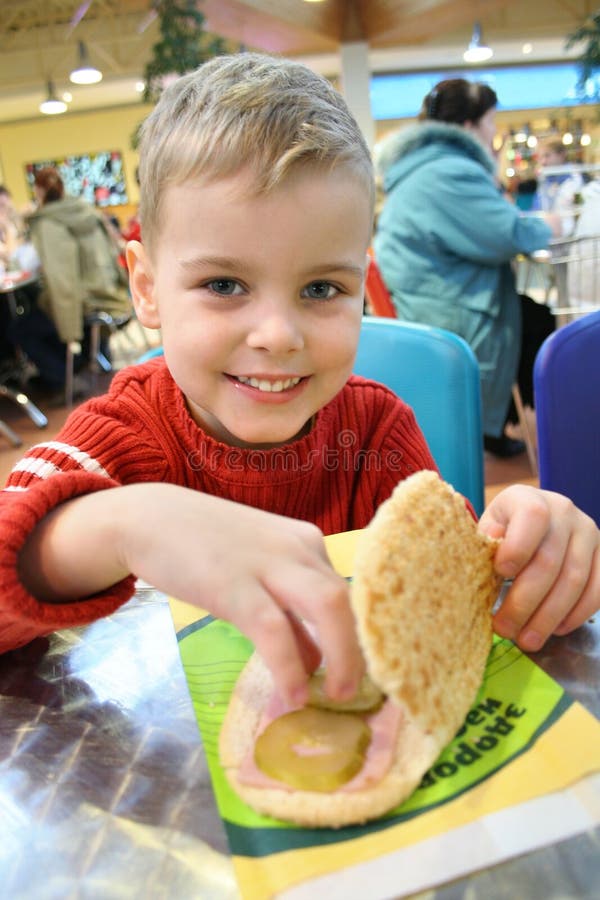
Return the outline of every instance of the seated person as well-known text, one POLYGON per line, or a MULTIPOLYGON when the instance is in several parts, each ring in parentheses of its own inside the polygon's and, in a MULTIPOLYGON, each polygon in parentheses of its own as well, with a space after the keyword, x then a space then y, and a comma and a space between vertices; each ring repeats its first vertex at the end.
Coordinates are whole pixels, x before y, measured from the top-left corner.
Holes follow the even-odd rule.
MULTIPOLYGON (((117 262, 117 254, 100 213, 83 199, 65 196, 63 182, 57 170, 48 166, 35 173, 34 190, 39 206, 29 217, 28 222, 32 240, 40 259, 42 276, 41 289, 35 305, 14 323, 14 338, 38 369, 43 382, 52 389, 61 390, 65 382, 66 344, 87 340, 84 315, 98 309, 114 315, 130 313, 131 306, 125 278, 117 262)), ((81 363, 85 363, 86 353, 81 353, 81 363)), ((105 344, 105 356, 109 347, 105 344)))
MULTIPOLYGON (((23 220, 14 207, 11 194, 6 186, 0 184, 0 276, 9 271, 21 271, 34 272, 39 269, 39 260, 34 247, 26 237, 23 220)), ((20 380, 26 370, 19 366, 15 358, 16 349, 12 334, 13 322, 10 309, 6 303, 0 303, 0 382, 5 383, 14 378, 17 373, 20 380)), ((35 284, 16 290, 17 304, 17 310, 24 310, 28 308, 36 292, 35 284)))
MULTIPOLYGON (((10 193, 4 185, 0 185, 0 276, 3 277, 10 264, 16 238, 16 228, 14 227, 12 214, 13 210, 12 201, 10 193)), ((6 303, 0 303, 0 366, 2 370, 6 367, 11 365, 14 349, 12 341, 8 338, 8 331, 10 324, 10 312, 6 303)))
MULTIPOLYGON (((471 347, 479 363, 485 449, 503 458, 525 451, 525 445, 505 434, 505 426, 512 417, 512 387, 518 378, 522 394, 533 395, 531 366, 521 367, 523 351, 537 335, 527 334, 523 303, 517 293, 511 262, 516 255, 547 247, 552 230, 541 218, 524 216, 499 190, 493 144, 498 98, 490 86, 461 79, 447 79, 437 84, 424 99, 418 123, 391 136, 381 150, 380 165, 386 195, 374 240, 375 255, 400 319, 444 328, 461 336, 471 347)), ((548 332, 554 327, 550 317, 548 332)))
POLYGON ((17 219, 10 192, 4 185, 0 185, 0 264, 3 270, 10 268, 14 253, 19 241, 19 230, 17 219))

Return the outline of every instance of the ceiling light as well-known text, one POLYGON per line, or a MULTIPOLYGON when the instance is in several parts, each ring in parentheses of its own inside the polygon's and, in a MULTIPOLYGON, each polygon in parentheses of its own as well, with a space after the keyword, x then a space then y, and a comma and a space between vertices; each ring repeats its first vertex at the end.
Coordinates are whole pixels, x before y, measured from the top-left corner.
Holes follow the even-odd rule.
POLYGON ((67 109, 67 104, 56 96, 54 86, 52 82, 48 80, 47 87, 47 98, 39 105, 39 111, 47 115, 54 115, 64 113, 67 109))
POLYGON ((93 84, 102 80, 102 72, 93 66, 89 58, 86 46, 83 41, 79 41, 79 64, 70 74, 69 78, 73 83, 82 85, 93 84))
POLYGON ((485 61, 493 56, 493 51, 485 42, 483 38, 482 31, 480 23, 476 22, 474 24, 471 40, 467 49, 463 55, 463 59, 469 63, 476 63, 485 61))
POLYGON ((531 54, 533 50, 533 45, 529 42, 527 42, 523 44, 522 49, 522 53, 526 55, 531 54))
POLYGON ((562 143, 565 145, 571 145, 573 142, 573 134, 567 131, 563 135, 562 139, 562 143))
POLYGON ((589 146, 591 143, 591 137, 589 134, 585 133, 583 135, 582 133, 580 140, 580 144, 583 146, 589 146))

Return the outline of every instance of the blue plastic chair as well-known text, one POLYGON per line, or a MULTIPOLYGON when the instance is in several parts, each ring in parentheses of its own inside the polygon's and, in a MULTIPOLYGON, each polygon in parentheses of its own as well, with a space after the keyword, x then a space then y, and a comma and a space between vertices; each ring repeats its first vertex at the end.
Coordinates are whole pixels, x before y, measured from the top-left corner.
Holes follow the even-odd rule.
POLYGON ((140 356, 136 361, 137 365, 138 364, 144 363, 156 357, 164 355, 164 351, 162 345, 150 349, 140 356))
POLYGON ((534 383, 538 446, 540 487, 566 495, 600 525, 600 478, 598 471, 600 456, 600 310, 589 314, 562 327, 547 338, 539 349, 534 366, 534 383))
POLYGON ((479 366, 471 348, 463 339, 452 333, 435 327, 376 317, 364 317, 354 372, 385 384, 412 407, 443 478, 470 500, 477 514, 481 515, 484 505, 484 469, 479 366))

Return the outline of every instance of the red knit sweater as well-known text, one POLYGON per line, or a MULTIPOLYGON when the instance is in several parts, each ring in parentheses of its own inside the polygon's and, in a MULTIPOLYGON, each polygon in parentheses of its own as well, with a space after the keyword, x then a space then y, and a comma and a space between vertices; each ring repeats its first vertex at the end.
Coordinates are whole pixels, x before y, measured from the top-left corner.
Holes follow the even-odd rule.
POLYGON ((85 493, 138 482, 165 482, 186 487, 317 524, 326 535, 364 527, 398 482, 417 470, 436 467, 410 409, 384 386, 353 376, 340 393, 318 413, 312 431, 300 440, 272 450, 234 449, 211 438, 196 425, 188 413, 183 395, 170 376, 162 358, 129 368, 114 376, 108 395, 88 401, 72 413, 56 440, 35 445, 16 466, 0 496, 0 653, 60 628, 87 623, 114 610, 132 595, 135 582, 132 576, 96 597, 66 604, 41 603, 25 591, 17 576, 17 555, 37 522, 59 503, 85 493))

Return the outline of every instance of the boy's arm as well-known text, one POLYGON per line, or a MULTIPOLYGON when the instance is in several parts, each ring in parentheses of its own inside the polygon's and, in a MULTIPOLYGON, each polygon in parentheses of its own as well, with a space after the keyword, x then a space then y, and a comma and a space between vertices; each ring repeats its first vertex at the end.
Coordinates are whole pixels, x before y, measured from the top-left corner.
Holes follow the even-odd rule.
POLYGON ((11 478, 12 484, 0 493, 0 653, 22 646, 35 638, 61 628, 84 625, 113 612, 133 594, 135 579, 130 576, 101 595, 65 606, 41 603, 27 591, 19 577, 19 558, 25 543, 37 524, 56 507, 79 495, 108 489, 116 483, 104 475, 83 471, 70 471, 32 483, 27 487, 23 484, 17 486, 20 479, 25 482, 32 477, 26 471, 32 460, 26 456, 19 464, 11 478))
POLYGON ((102 592, 132 572, 164 591, 233 623, 250 638, 269 666, 281 691, 295 703, 306 700, 306 648, 309 644, 298 625, 299 617, 315 627, 328 669, 328 693, 339 698, 353 695, 364 667, 354 629, 346 582, 331 569, 320 530, 308 523, 282 517, 173 485, 152 483, 111 488, 64 502, 41 520, 29 536, 19 556, 19 574, 26 589, 42 603, 63 603, 102 592))

